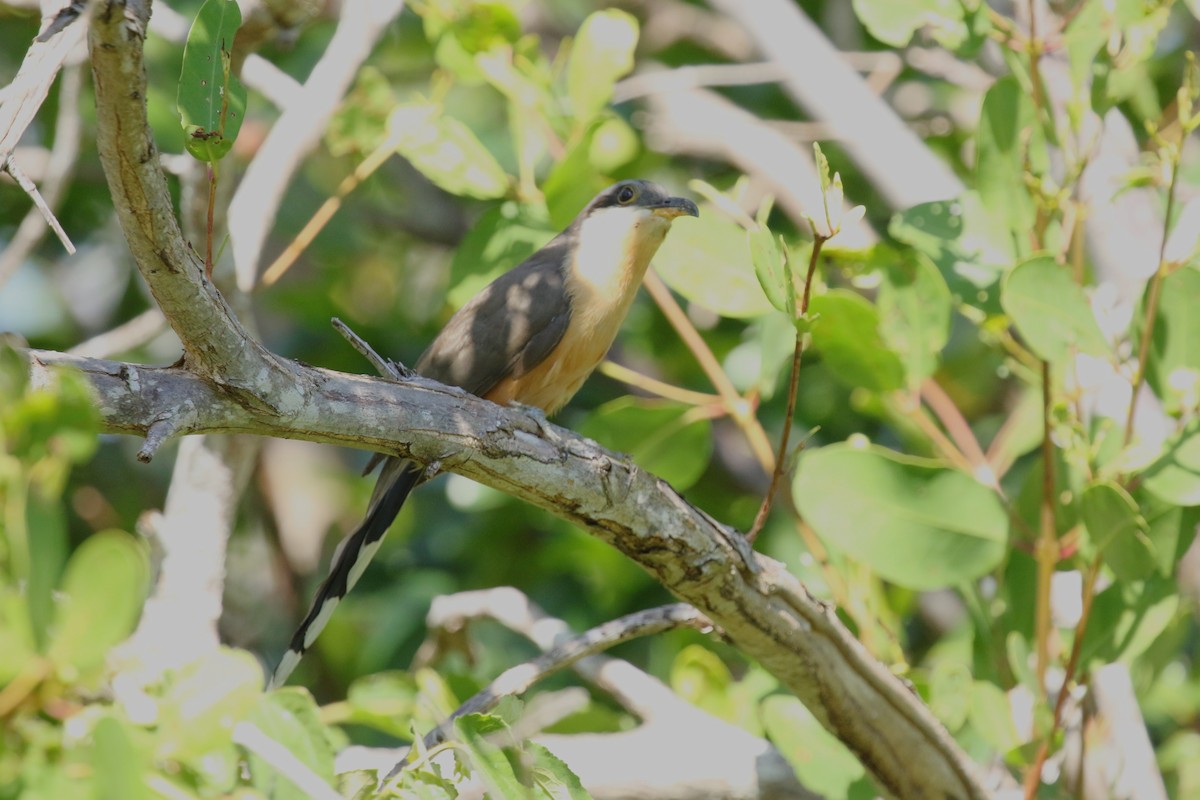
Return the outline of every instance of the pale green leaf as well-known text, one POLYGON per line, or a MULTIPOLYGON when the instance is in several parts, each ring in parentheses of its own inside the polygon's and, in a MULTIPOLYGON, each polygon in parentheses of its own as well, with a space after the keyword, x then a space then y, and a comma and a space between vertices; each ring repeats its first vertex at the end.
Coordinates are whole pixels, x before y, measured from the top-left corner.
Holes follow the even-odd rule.
POLYGON ((889 348, 900 355, 909 386, 917 385, 937 369, 941 352, 949 338, 951 311, 951 295, 944 279, 933 263, 926 257, 918 253, 907 257, 899 257, 885 267, 877 299, 881 333, 889 348))
POLYGON ((998 218, 1006 223, 1020 249, 1034 223, 1035 211, 1033 197, 1023 178, 1026 171, 1025 146, 1034 118, 1033 102, 1014 76, 1007 76, 995 82, 985 95, 976 141, 976 172, 979 194, 985 206, 998 218))
POLYGON ((1097 355, 1107 355, 1109 349, 1082 289, 1075 282, 1067 268, 1059 264, 1050 256, 1036 256, 1021 263, 1006 277, 1002 291, 1002 305, 1021 336, 1037 356, 1054 364, 1063 364, 1074 351, 1097 355))
POLYGON ((996 494, 963 473, 904 457, 880 447, 857 448, 842 443, 810 451, 801 458, 792 491, 799 511, 828 547, 864 563, 889 581, 914 589, 931 589, 954 585, 983 576, 1000 564, 1005 556, 1009 524, 1007 515, 996 494))
POLYGON ((576 125, 585 123, 601 111, 611 98, 616 81, 627 74, 633 67, 633 58, 639 35, 639 27, 636 19, 626 12, 618 9, 608 9, 592 13, 582 24, 575 38, 567 66, 567 86, 576 125))
POLYGON ((439 106, 428 103, 413 103, 399 106, 393 111, 388 121, 389 135, 397 152, 411 162, 413 166, 435 184, 451 194, 482 199, 500 198, 507 193, 509 186, 508 175, 471 129, 461 121, 445 113, 439 106))
POLYGON ((852 387, 860 387, 879 392, 896 390, 904 386, 904 366, 899 356, 888 347, 881 334, 879 316, 875 307, 867 299, 852 291, 836 289, 810 299, 809 314, 817 318, 812 327, 812 345, 833 374, 852 387))
POLYGON ((1136 580, 1146 578, 1157 566, 1155 547, 1148 536, 1149 526, 1140 513, 1136 503, 1124 488, 1109 480, 1089 486, 1080 497, 1080 515, 1094 544, 1100 552, 1105 562, 1120 580, 1136 580))
POLYGON ((759 711, 763 727, 770 740, 793 768, 804 786, 822 796, 833 798, 849 797, 851 785, 865 778, 866 773, 858 759, 835 737, 825 729, 800 700, 792 696, 776 695, 767 698, 761 705, 759 711))

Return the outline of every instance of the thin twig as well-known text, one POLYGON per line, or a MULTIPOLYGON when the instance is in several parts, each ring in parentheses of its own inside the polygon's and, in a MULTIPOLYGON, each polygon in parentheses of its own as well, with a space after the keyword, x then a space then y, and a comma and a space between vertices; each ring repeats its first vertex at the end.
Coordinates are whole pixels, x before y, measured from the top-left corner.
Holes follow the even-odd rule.
MULTIPOLYGON (((423 749, 428 750, 447 740, 455 719, 470 713, 484 713, 494 708, 504 697, 522 694, 539 681, 587 656, 595 654, 636 638, 657 634, 685 626, 703 629, 712 627, 707 619, 690 605, 678 603, 629 614, 595 627, 562 643, 530 661, 508 669, 454 711, 448 719, 424 736, 423 749)), ((383 779, 388 782, 409 764, 407 754, 383 779)))
POLYGON ((411 377, 414 373, 402 364, 383 358, 368 343, 349 328, 343 321, 336 317, 331 319, 332 326, 383 376, 401 380, 411 377))
POLYGON ((1038 576, 1036 592, 1035 632, 1036 644, 1036 673, 1039 692, 1044 694, 1046 690, 1045 683, 1049 660, 1049 639, 1051 631, 1050 608, 1050 584, 1059 556, 1059 549, 1056 535, 1054 447, 1051 437, 1052 386, 1050 363, 1044 361, 1042 365, 1043 433, 1041 448, 1043 475, 1040 515, 1039 536, 1035 549, 1038 576))
MULTIPOLYGON (((805 336, 797 330, 795 339, 784 422, 777 454, 769 486, 746 538, 750 543, 754 542, 765 524, 779 483, 787 469, 789 440, 798 392, 799 374, 805 342, 805 336)), ((807 313, 811 294, 812 281, 822 248, 826 240, 824 236, 817 234, 814 239, 806 274, 801 302, 798 312, 798 318, 804 318, 807 313)))
POLYGON ((17 164, 11 153, 4 156, 0 169, 9 174, 23 191, 29 196, 49 227, 56 235, 69 254, 73 255, 76 251, 75 247, 57 219, 53 211, 33 182, 24 173, 17 164))
POLYGON ((604 360, 598 368, 600 373, 627 385, 667 399, 690 405, 699 406, 722 404, 722 398, 718 395, 694 391, 673 385, 636 371, 611 360, 604 360))
POLYGON ((739 394, 713 353, 665 285, 654 271, 650 269, 645 276, 644 284, 648 292, 696 358, 701 367, 715 387, 731 416, 746 436, 751 448, 765 473, 771 474, 775 466, 775 457, 765 432, 752 412, 749 402, 739 394))

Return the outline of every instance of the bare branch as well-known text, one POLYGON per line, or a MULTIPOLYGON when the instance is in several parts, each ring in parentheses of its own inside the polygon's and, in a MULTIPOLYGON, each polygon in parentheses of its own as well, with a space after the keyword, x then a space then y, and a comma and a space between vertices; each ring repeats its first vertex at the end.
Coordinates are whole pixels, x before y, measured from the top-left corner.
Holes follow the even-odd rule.
MULTIPOLYGON (((455 710, 447 720, 436 727, 424 737, 424 749, 430 749, 446 740, 454 720, 466 714, 485 713, 493 709, 504 697, 523 694, 539 681, 575 663, 584 657, 598 653, 635 638, 653 635, 684 626, 707 627, 708 623, 698 611, 686 604, 673 604, 632 613, 605 623, 560 643, 537 658, 509 668, 455 710)), ((407 766, 412 754, 412 749, 409 754, 392 768, 384 780, 389 781, 407 766)))

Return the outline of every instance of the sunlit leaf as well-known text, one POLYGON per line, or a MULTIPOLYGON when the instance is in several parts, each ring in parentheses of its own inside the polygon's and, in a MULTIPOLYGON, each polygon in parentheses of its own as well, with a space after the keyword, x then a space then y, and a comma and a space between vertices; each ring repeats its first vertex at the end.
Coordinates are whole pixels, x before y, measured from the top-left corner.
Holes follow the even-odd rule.
POLYGON ((1192 423, 1180 434, 1168 442, 1162 455, 1143 472, 1143 484, 1146 489, 1161 499, 1179 506, 1200 506, 1200 423, 1192 423))
POLYGON ((685 298, 726 317, 737 318, 752 318, 773 310, 759 283, 748 255, 744 229, 710 205, 702 204, 700 220, 682 219, 675 223, 673 231, 667 236, 654 261, 655 268, 666 283, 685 298))
POLYGON ((975 681, 972 688, 969 719, 973 728, 993 747, 1002 754, 1020 746, 1022 742, 1016 731, 1008 698, 1002 689, 994 684, 983 681, 975 681))
POLYGON ((1059 264, 1050 256, 1037 256, 1020 263, 1005 279, 1002 292, 1003 307, 1024 340, 1037 356, 1055 364, 1061 364, 1075 351, 1096 355, 1106 355, 1109 349, 1082 289, 1076 284, 1067 268, 1059 264))
POLYGON ((781 695, 767 697, 759 709, 763 727, 771 741, 793 768, 804 786, 823 797, 850 797, 850 785, 865 778, 865 772, 860 762, 837 738, 830 734, 796 697, 781 695))
POLYGON ((611 100, 614 83, 631 70, 639 32, 637 20, 626 12, 615 8, 592 13, 582 24, 575 38, 567 66, 567 87, 577 125, 593 118, 611 100))
POLYGON ((52 642, 48 656, 59 669, 85 673, 102 665, 108 651, 131 633, 140 612, 147 588, 149 573, 146 555, 140 545, 128 534, 114 530, 93 534, 73 553, 67 565, 61 588, 62 593, 52 642))
POLYGON ((853 0, 853 7, 856 15, 873 37, 886 44, 895 47, 903 47, 907 45, 916 31, 928 25, 937 27, 945 39, 945 46, 951 47, 967 35, 963 22, 964 5, 956 0, 853 0))
POLYGON ((485 211, 470 229, 456 250, 451 264, 450 287, 447 299, 453 308, 461 307, 499 275, 515 266, 546 244, 555 234, 543 212, 510 202, 485 211))
POLYGON ((532 767, 535 773, 534 780, 534 789, 539 795, 555 800, 590 800, 591 796, 583 786, 579 779, 565 763, 544 746, 535 742, 529 742, 524 745, 525 752, 532 756, 533 762, 532 767))
POLYGON ((852 291, 836 289, 812 298, 809 308, 810 314, 817 317, 812 329, 812 344, 830 370, 848 385, 883 392, 901 388, 904 384, 904 367, 899 356, 888 347, 881 334, 879 316, 876 309, 866 298, 852 291))
POLYGON ((231 149, 241 126, 246 106, 246 89, 234 74, 231 62, 234 40, 241 23, 241 13, 237 0, 205 0, 190 29, 184 51, 183 65, 178 88, 177 103, 189 153, 201 161, 214 162, 224 157, 231 149))
POLYGON ((503 741, 511 742, 512 738, 507 725, 498 717, 475 714, 468 714, 454 719, 454 729, 468 754, 477 774, 495 797, 514 798, 526 796, 527 790, 517 778, 509 761, 502 749, 492 742, 497 735, 503 741))
POLYGON ((1097 593, 1083 641, 1081 663, 1086 665, 1093 659, 1105 662, 1121 659, 1127 663, 1140 655, 1154 642, 1175 616, 1180 600, 1173 579, 1155 575, 1145 581, 1119 581, 1097 593))
POLYGON ((1008 516, 996 495, 964 473, 905 457, 879 447, 860 448, 837 444, 810 451, 801 458, 793 488, 796 504, 804 518, 829 547, 862 562, 890 581, 914 589, 931 589, 953 585, 982 576, 1000 564, 1005 554, 1008 532, 1008 516))
POLYGON ((502 197, 508 192, 509 176, 469 127, 434 104, 420 102, 397 106, 388 119, 388 131, 397 152, 408 160, 431 181, 452 194, 483 199, 502 197))
POLYGON ((262 668, 256 659, 247 652, 223 648, 183 667, 168 685, 160 704, 158 757, 178 759, 204 769, 216 778, 236 767, 237 755, 232 743, 232 728, 250 713, 263 693, 264 677, 262 668))
POLYGON ((750 255, 759 283, 772 306, 790 317, 795 317, 796 301, 795 291, 791 283, 790 275, 784 260, 784 253, 771 230, 764 225, 755 230, 746 232, 750 255))
POLYGON ((92 732, 92 765, 96 800, 138 800, 149 797, 145 776, 144 756, 136 749, 129 730, 123 722, 108 714, 97 722, 92 732))
MULTIPOLYGON (((320 712, 308 691, 300 688, 289 687, 260 697, 257 707, 248 715, 248 720, 270 739, 282 746, 315 774, 330 784, 334 783, 333 751, 320 720, 320 712)), ((250 753, 249 758, 251 776, 255 787, 273 800, 306 800, 310 796, 285 775, 276 770, 255 753, 250 753)))

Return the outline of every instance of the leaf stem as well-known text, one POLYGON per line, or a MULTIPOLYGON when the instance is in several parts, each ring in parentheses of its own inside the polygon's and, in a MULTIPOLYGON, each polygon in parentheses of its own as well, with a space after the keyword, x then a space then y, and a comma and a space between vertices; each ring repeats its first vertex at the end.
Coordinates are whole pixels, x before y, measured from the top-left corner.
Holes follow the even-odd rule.
POLYGON ((610 360, 604 360, 597 371, 617 381, 663 398, 698 407, 713 405, 721 405, 724 411, 724 405, 720 396, 696 391, 677 386, 657 379, 610 360))
POLYGON ((1187 134, 1187 126, 1180 125, 1180 143, 1172 152, 1172 166, 1158 259, 1158 266, 1150 281, 1145 318, 1138 351, 1138 356, 1130 401, 1127 413, 1123 443, 1127 448, 1132 440, 1135 413, 1141 388, 1144 383, 1150 344, 1154 332, 1163 282, 1167 273, 1167 266, 1165 256, 1175 202, 1181 159, 1183 141, 1187 134))
MULTIPOLYGON (((784 422, 770 483, 751 527, 745 536, 749 542, 753 543, 765 524, 779 483, 787 469, 789 439, 797 399, 799 375, 804 347, 804 335, 797 331, 795 339, 786 409, 784 422)), ((815 234, 804 283, 802 298, 797 317, 802 319, 807 314, 811 293, 812 281, 822 248, 827 237, 815 234)))
POLYGON ((213 252, 214 226, 214 215, 216 199, 217 175, 216 162, 208 162, 207 166, 208 188, 208 200, 206 220, 206 239, 205 272, 206 278, 211 281, 214 267, 213 252))
POLYGON ((1059 556, 1054 510, 1055 492, 1054 446, 1051 437, 1051 418, 1052 396, 1051 371, 1049 362, 1042 362, 1042 403, 1043 438, 1041 448, 1043 475, 1039 534, 1034 553, 1037 565, 1037 587, 1035 621, 1036 657, 1036 674, 1039 692, 1044 695, 1046 691, 1045 681, 1049 662, 1049 642, 1051 630, 1050 587, 1059 556))

